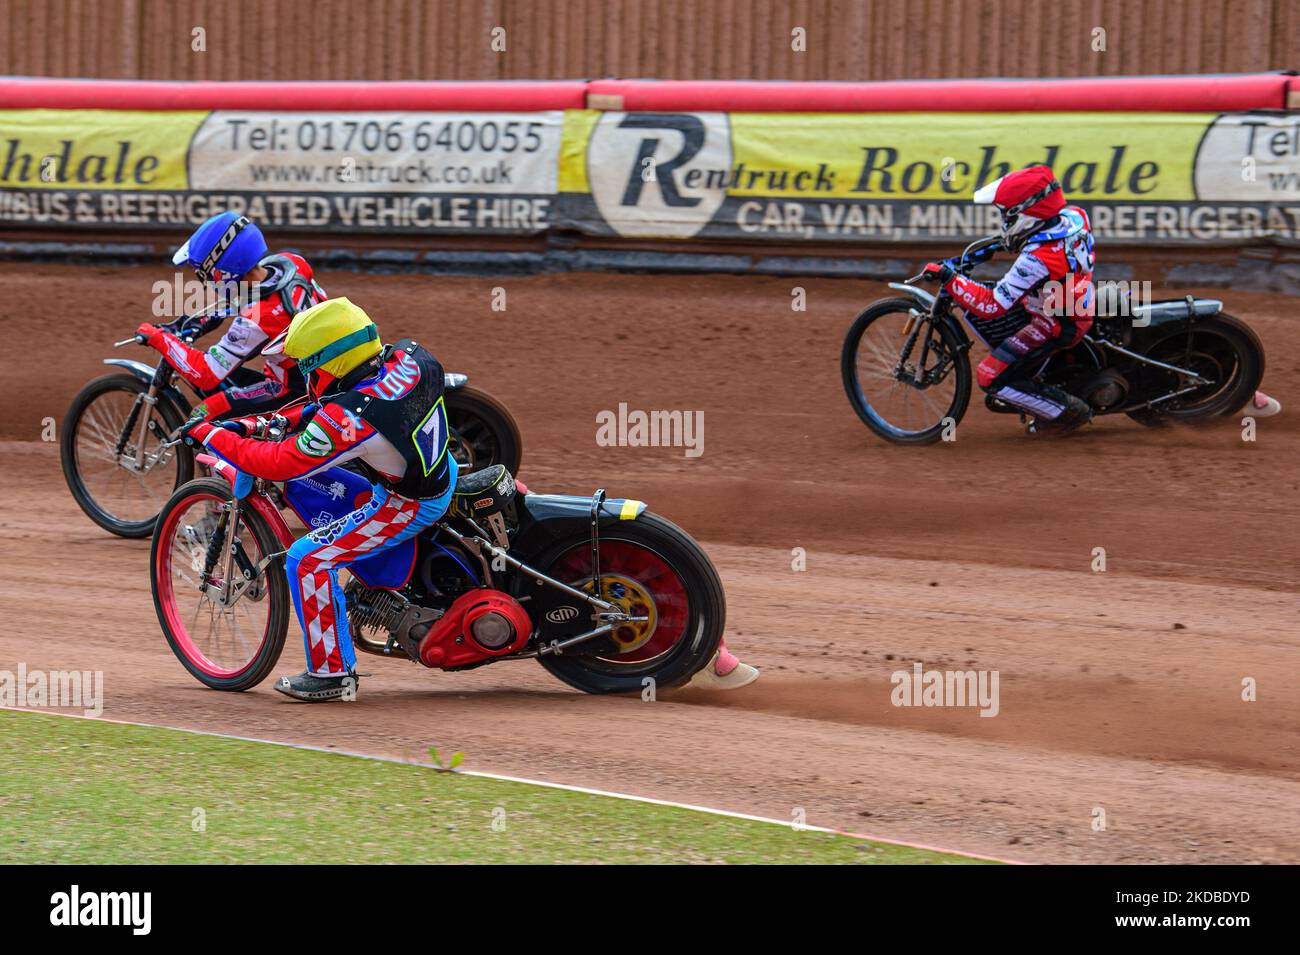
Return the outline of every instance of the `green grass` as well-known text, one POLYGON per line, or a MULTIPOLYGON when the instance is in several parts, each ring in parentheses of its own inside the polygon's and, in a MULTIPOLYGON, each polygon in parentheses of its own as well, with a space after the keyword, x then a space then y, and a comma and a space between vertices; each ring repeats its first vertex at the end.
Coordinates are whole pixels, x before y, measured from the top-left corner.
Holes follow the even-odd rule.
POLYGON ((961 863, 975 860, 674 808, 437 771, 433 769, 160 729, 4 711, 0 721, 0 863, 721 863, 961 863), (205 825, 196 832, 200 810, 205 825))

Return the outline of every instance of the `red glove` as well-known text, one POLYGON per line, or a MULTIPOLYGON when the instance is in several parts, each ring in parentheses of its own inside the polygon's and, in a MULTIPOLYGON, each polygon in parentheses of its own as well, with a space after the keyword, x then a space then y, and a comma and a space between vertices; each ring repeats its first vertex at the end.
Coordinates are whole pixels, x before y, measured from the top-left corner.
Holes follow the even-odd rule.
POLYGON ((207 421, 199 420, 194 423, 186 426, 182 434, 183 441, 190 447, 198 447, 204 444, 207 437, 215 430, 213 425, 207 421))
POLYGON ((136 334, 144 339, 147 344, 157 350, 162 351, 165 344, 166 332, 154 325, 149 323, 144 323, 139 326, 136 334))
POLYGON ((921 274, 922 281, 937 281, 944 285, 952 278, 955 273, 951 266, 947 263, 937 263, 931 262, 926 265, 921 274))
POLYGON ((241 437, 246 437, 257 434, 259 427, 259 418, 252 416, 225 420, 219 423, 219 427, 232 432, 241 437))

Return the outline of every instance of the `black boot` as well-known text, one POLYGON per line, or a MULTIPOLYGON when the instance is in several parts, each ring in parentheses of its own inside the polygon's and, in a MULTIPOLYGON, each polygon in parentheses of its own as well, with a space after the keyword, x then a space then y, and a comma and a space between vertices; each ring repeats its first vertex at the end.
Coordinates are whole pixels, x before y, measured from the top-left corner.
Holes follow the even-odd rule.
POLYGON ((358 678, 354 671, 349 671, 345 674, 322 676, 306 671, 293 677, 282 677, 276 682, 274 687, 277 691, 301 701, 310 702, 323 702, 354 697, 358 684, 358 678))
POLYGON ((1026 431, 1032 435, 1064 435, 1091 421, 1092 415, 1091 406, 1078 397, 1060 392, 1065 400, 1066 408, 1057 418, 1049 420, 1035 418, 1031 420, 1026 431))

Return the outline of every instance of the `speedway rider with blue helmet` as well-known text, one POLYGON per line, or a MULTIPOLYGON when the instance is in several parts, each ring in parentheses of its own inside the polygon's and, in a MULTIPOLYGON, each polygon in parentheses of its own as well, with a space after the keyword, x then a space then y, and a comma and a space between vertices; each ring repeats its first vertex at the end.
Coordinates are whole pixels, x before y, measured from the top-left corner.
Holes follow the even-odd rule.
POLYGON ((261 230, 245 216, 228 211, 212 216, 199 226, 173 257, 173 264, 193 266, 199 280, 229 292, 243 282, 252 287, 235 301, 239 310, 223 337, 205 352, 192 347, 167 330, 145 322, 136 332, 152 347, 161 352, 175 371, 207 398, 195 410, 200 417, 210 419, 232 415, 251 415, 274 409, 305 393, 301 374, 285 356, 268 357, 260 375, 247 370, 235 375, 244 363, 257 356, 262 347, 283 333, 296 313, 328 298, 305 260, 293 253, 270 254, 261 230))

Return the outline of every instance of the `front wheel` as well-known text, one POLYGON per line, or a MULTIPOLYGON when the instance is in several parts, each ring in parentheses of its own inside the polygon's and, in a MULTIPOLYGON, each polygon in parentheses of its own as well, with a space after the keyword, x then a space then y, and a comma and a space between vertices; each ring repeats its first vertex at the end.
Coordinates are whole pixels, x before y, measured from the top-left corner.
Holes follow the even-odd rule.
MULTIPOLYGON (((602 533, 600 541, 600 596, 646 622, 624 624, 615 630, 606 649, 585 655, 578 646, 562 654, 537 657, 544 667, 563 682, 587 693, 641 692, 651 679, 657 690, 682 685, 707 664, 716 653, 725 629, 725 598, 718 575, 707 555, 689 535, 664 518, 648 513, 602 533)), ((590 541, 585 535, 559 544, 540 565, 549 575, 590 593, 592 588, 590 541)))
POLYGON ((286 636, 289 612, 289 592, 282 559, 277 558, 262 566, 263 559, 284 549, 266 521, 252 507, 240 507, 236 532, 232 534, 231 488, 219 478, 203 478, 185 484, 174 493, 160 512, 151 550, 152 589, 156 612, 168 644, 185 668, 199 681, 212 689, 240 691, 252 688, 268 676, 280 656, 286 636))
POLYGON ((450 445, 453 456, 466 474, 502 463, 512 475, 518 472, 522 459, 522 438, 517 425, 507 409, 490 395, 469 387, 462 387, 446 393, 445 403, 451 435, 450 445))
POLYGON ((971 392, 971 373, 966 344, 946 322, 932 322, 912 299, 896 298, 875 303, 859 315, 848 332, 842 348, 841 364, 843 385, 852 406, 862 422, 883 439, 899 444, 929 444, 941 439, 945 429, 956 425, 966 412, 971 392))
POLYGON ((59 437, 62 469, 73 498, 90 519, 109 532, 125 538, 143 538, 152 534, 160 507, 172 490, 193 477, 194 459, 190 450, 181 444, 163 449, 162 442, 185 421, 180 410, 163 397, 151 405, 146 401, 148 386, 130 374, 112 374, 93 380, 76 395, 65 416, 59 437))

